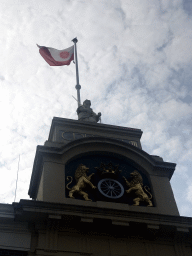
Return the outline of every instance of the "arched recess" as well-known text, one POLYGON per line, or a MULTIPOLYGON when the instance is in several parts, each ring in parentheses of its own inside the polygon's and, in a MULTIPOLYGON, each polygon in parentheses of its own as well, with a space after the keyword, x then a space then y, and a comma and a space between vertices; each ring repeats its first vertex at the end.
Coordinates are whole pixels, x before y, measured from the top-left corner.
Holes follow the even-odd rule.
MULTIPOLYGON (((95 201, 99 200, 104 201, 133 204, 132 199, 129 198, 129 202, 127 201, 126 192, 118 199, 115 195, 106 197, 100 194, 102 193, 99 185, 101 181, 109 180, 117 182, 121 187, 122 184, 124 192, 129 188, 127 187, 124 178, 128 179, 130 178, 130 174, 137 170, 142 177, 144 183, 151 191, 153 193, 152 185, 150 180, 150 176, 153 172, 153 161, 148 154, 141 150, 133 146, 123 142, 112 139, 104 139, 99 137, 97 138, 87 138, 76 141, 74 143, 70 143, 67 147, 63 148, 62 157, 62 161, 65 167, 65 184, 68 184, 67 179, 69 176, 71 180, 73 179, 71 186, 75 185, 75 172, 79 165, 82 164, 89 168, 89 173, 95 174, 92 179, 94 184, 98 188, 97 192, 90 191, 91 200, 95 201), (115 169, 117 165, 118 167, 119 174, 109 173, 99 171, 101 164, 105 166, 106 169, 109 164, 112 164, 112 169, 115 169), (99 189, 101 193, 98 192, 99 189)), ((69 197, 69 191, 66 189, 65 197, 69 197)), ((82 199, 82 194, 81 196, 76 194, 76 199, 82 199)), ((141 204, 146 205, 146 202, 141 202, 141 204)), ((155 202, 155 199, 152 200, 155 202)))
POLYGON ((83 155, 87 155, 96 153, 105 154, 115 154, 125 158, 129 159, 135 167, 147 175, 152 175, 154 171, 155 162, 157 162, 151 156, 144 151, 136 147, 121 141, 115 140, 115 139, 96 137, 88 137, 90 138, 85 138, 77 140, 68 144, 61 149, 60 153, 62 156, 62 161, 65 165, 66 164, 73 159, 78 158, 83 155))

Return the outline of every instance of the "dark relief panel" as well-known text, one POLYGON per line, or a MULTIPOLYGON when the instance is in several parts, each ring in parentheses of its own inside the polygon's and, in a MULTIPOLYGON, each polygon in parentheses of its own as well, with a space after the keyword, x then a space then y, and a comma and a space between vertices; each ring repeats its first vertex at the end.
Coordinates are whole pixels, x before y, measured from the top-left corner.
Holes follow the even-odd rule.
POLYGON ((115 154, 107 154, 95 153, 97 154, 84 155, 69 162, 66 166, 66 171, 65 175, 66 181, 66 193, 67 197, 74 198, 81 200, 100 201, 106 201, 110 202, 123 203, 131 205, 148 206, 154 206, 152 195, 151 188, 149 180, 145 174, 137 170, 129 160, 115 154))

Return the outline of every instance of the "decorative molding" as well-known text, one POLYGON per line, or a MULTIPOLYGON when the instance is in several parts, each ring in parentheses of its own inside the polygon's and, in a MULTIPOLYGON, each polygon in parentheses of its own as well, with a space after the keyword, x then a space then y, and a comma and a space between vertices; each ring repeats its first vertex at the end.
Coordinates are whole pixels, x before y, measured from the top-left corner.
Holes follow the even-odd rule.
POLYGON ((90 134, 84 133, 74 132, 70 130, 66 130, 66 131, 61 130, 60 133, 60 137, 62 141, 63 139, 70 142, 71 141, 73 141, 81 138, 92 137, 103 137, 119 140, 132 145, 136 147, 138 147, 138 142, 133 140, 124 139, 117 137, 105 136, 107 135, 103 136, 95 134, 90 134))

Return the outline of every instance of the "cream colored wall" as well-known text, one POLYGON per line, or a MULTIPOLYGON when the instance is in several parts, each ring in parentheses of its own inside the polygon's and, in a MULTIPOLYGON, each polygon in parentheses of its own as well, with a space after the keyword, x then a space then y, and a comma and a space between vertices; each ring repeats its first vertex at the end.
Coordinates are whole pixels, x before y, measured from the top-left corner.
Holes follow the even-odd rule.
POLYGON ((37 200, 39 201, 43 201, 43 192, 44 188, 43 190, 44 186, 43 188, 44 180, 44 167, 42 173, 42 174, 39 187, 38 189, 37 200))
POLYGON ((44 168, 43 187, 43 201, 50 202, 58 203, 62 203, 64 201, 65 195, 65 180, 64 169, 64 165, 59 163, 51 162, 46 161, 44 164, 44 168))
POLYGON ((169 179, 166 177, 164 177, 152 175, 150 177, 151 181, 152 186, 153 184, 154 199, 155 197, 156 204, 159 209, 159 213, 164 214, 168 214, 172 213, 172 215, 179 215, 178 209, 176 204, 174 196, 170 183, 169 179))

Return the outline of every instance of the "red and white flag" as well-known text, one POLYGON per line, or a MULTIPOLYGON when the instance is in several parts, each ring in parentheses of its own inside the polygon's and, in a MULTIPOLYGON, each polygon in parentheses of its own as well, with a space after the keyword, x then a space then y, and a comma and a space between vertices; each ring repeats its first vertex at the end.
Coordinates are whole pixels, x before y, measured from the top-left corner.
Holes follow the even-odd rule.
POLYGON ((37 45, 39 48, 39 52, 41 55, 50 66, 56 66, 69 65, 72 60, 74 60, 74 46, 72 46, 66 49, 62 50, 58 50, 53 48, 42 46, 37 45))

